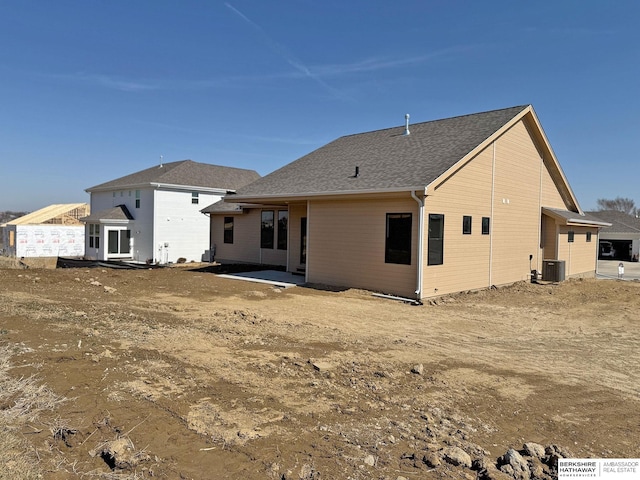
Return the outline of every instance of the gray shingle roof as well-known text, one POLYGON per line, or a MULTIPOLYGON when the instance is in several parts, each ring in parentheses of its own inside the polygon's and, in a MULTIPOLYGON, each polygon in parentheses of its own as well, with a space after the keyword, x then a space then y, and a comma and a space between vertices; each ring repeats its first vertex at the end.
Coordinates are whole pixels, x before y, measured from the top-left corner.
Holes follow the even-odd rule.
POLYGON ((640 219, 626 213, 618 211, 607 210, 605 211, 599 211, 585 212, 612 225, 602 229, 601 232, 606 233, 615 233, 636 234, 640 233, 640 219))
POLYGON ((332 193, 402 189, 428 185, 521 112, 529 106, 519 106, 510 108, 409 125, 410 135, 404 135, 404 126, 341 137, 332 142, 238 190, 238 197, 305 195, 332 193), (359 177, 354 177, 356 165, 359 169, 359 177))
POLYGON ((235 190, 261 177, 256 171, 201 163, 190 160, 183 160, 174 162, 165 163, 161 166, 159 165, 107 182, 86 189, 87 192, 147 185, 154 183, 211 188, 217 188, 229 190, 235 190))
POLYGON ((592 215, 588 212, 584 212, 583 214, 562 209, 543 207, 542 206, 543 213, 551 214, 564 220, 568 224, 580 224, 592 226, 605 227, 609 225, 607 221, 592 215))
POLYGON ((242 207, 239 203, 225 202, 224 200, 220 200, 206 207, 201 210, 202 213, 233 213, 231 212, 242 213, 242 207))
POLYGON ((114 207, 93 213, 88 216, 81 218, 80 220, 86 223, 98 222, 101 220, 133 220, 134 218, 131 214, 126 205, 119 205, 114 207))

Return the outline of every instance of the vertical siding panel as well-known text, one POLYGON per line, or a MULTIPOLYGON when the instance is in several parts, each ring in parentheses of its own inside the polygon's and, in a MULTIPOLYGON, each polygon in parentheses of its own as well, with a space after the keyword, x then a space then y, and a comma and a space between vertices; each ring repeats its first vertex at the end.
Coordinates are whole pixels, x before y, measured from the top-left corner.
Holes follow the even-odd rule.
MULTIPOLYGON (((482 217, 491 217, 492 148, 488 148, 480 153, 445 182, 437 187, 427 198, 425 205, 425 248, 428 248, 428 213, 444 214, 444 265, 427 265, 428 260, 426 254, 424 262, 424 286, 423 291, 425 297, 472 289, 476 289, 489 286, 490 235, 482 235, 481 226, 482 217), (462 235, 462 222, 465 215, 472 216, 472 234, 462 235)), ((492 219, 490 229, 494 228, 492 219)))
POLYGON ((565 260, 565 273, 566 277, 579 276, 592 276, 595 272, 596 258, 598 245, 597 238, 597 229, 593 228, 569 226, 562 225, 560 227, 558 255, 558 260, 565 260), (574 242, 568 242, 568 231, 574 231, 574 242), (592 242, 586 242, 586 232, 592 231, 592 242))
POLYGON ((216 245, 216 260, 223 262, 235 262, 256 263, 260 262, 260 209, 252 209, 240 214, 217 214, 211 215, 211 229, 212 243, 216 245), (224 216, 232 216, 234 219, 234 240, 233 244, 228 244, 224 243, 224 216))
POLYGON ((496 141, 496 170, 494 212, 495 221, 493 259, 492 283, 498 285, 528 279, 530 275, 530 270, 539 266, 539 246, 541 214, 541 170, 543 166, 542 159, 523 122, 519 122, 496 141), (529 260, 531 254, 533 259, 529 260))
POLYGON ((414 298, 417 278, 416 259, 416 248, 418 224, 418 205, 407 193, 406 198, 377 200, 310 201, 309 210, 309 235, 310 239, 307 258, 308 282, 361 288, 414 298), (411 265, 386 264, 385 258, 386 213, 412 213, 412 252, 411 265))
MULTIPOLYGON (((541 238, 542 206, 553 208, 566 208, 564 201, 525 125, 521 120, 495 141, 495 178, 492 177, 494 152, 493 145, 481 152, 445 182, 436 188, 426 200, 427 213, 445 213, 444 265, 428 266, 425 259, 425 281, 424 296, 430 296, 530 279, 530 269, 542 269, 541 245, 545 245, 545 254, 556 256, 567 255, 568 251, 556 252, 556 228, 554 219, 545 220, 544 238, 541 238), (482 216, 491 216, 491 244, 488 236, 480 235, 482 216), (473 226, 471 235, 462 235, 462 215, 472 215, 473 226), (494 188, 493 206, 491 202, 492 183, 494 188)), ((593 270, 596 249, 585 242, 579 246, 573 245, 571 275, 593 270)))
POLYGON ((307 216, 307 208, 306 204, 300 204, 290 205, 289 210, 289 242, 288 246, 289 256, 289 270, 295 272, 300 268, 304 268, 306 266, 300 263, 301 245, 301 219, 307 216))

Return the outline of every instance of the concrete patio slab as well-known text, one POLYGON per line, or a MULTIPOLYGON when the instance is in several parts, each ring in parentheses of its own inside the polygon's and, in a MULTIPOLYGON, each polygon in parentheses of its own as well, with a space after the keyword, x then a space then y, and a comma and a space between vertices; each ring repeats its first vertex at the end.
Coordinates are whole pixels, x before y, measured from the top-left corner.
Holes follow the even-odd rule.
POLYGON ((232 274, 219 274, 218 277, 269 284, 283 288, 289 288, 306 284, 305 277, 300 275, 295 275, 291 273, 273 270, 262 270, 264 271, 247 272, 232 274))

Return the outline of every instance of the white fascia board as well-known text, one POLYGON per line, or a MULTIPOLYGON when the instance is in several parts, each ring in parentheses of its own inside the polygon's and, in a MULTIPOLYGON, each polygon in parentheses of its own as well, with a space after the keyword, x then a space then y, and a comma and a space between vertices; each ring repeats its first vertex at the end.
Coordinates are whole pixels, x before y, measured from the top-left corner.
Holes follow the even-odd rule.
POLYGON ((92 188, 85 189, 85 192, 89 193, 96 192, 120 191, 125 190, 129 190, 149 188, 152 184, 147 183, 143 184, 134 184, 115 186, 104 187, 92 188))
MULTIPOLYGON (((102 224, 126 225, 130 224, 133 220, 126 220, 106 219, 99 219, 99 223, 102 224)), ((87 223, 91 223, 93 222, 89 222, 87 223)))
POLYGON ((611 224, 606 222, 585 220, 579 219, 570 218, 565 220, 567 225, 584 226, 591 226, 606 227, 611 226, 611 224))
POLYGON ((171 184, 152 182, 153 183, 137 184, 123 185, 115 187, 114 186, 108 187, 94 188, 86 189, 85 192, 90 193, 94 192, 117 191, 151 188, 158 189, 171 189, 189 191, 194 191, 218 194, 224 194, 236 191, 231 189, 208 187, 184 185, 171 184))
POLYGON ((194 186, 159 183, 150 183, 149 185, 155 188, 160 189, 165 189, 178 190, 204 192, 209 193, 220 194, 224 194, 236 191, 235 190, 219 188, 211 187, 194 186))
POLYGON ((358 190, 317 192, 312 192, 289 194, 277 194, 257 195, 253 196, 249 195, 244 196, 240 195, 231 195, 222 199, 226 202, 239 203, 263 203, 270 200, 277 199, 299 199, 310 198, 333 197, 357 195, 385 194, 388 193, 399 193, 422 192, 426 195, 427 191, 427 187, 423 186, 396 188, 358 190))

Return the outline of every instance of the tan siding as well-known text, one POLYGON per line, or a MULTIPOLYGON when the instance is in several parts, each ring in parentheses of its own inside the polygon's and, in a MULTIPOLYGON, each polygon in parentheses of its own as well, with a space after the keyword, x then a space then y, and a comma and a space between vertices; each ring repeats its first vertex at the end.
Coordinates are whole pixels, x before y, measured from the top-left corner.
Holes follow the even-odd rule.
POLYGON ((594 274, 596 266, 597 244, 597 229, 593 228, 565 226, 560 226, 558 256, 558 260, 565 260, 565 273, 566 277, 577 276, 589 276, 594 274), (568 231, 574 231, 574 242, 568 242, 568 231), (586 242, 586 231, 592 231, 592 238, 591 242, 586 242))
POLYGON ((425 251, 424 266, 425 264, 423 294, 426 297, 464 290, 481 288, 489 286, 490 235, 482 235, 481 226, 482 217, 491 217, 492 149, 486 149, 468 163, 446 182, 438 187, 433 194, 428 196, 425 205, 426 214, 425 225, 425 249, 428 249, 428 214, 444 214, 444 264, 437 266, 427 266, 428 259, 425 251), (470 215, 472 219, 472 235, 462 235, 463 215, 470 215))
POLYGON ((543 224, 542 228, 543 232, 543 240, 542 238, 543 251, 542 260, 553 260, 557 259, 556 244, 557 239, 556 232, 557 227, 554 219, 545 215, 543 218, 543 224))
MULTIPOLYGON (((541 207, 567 208, 525 125, 520 121, 432 192, 427 201, 427 213, 445 213, 444 265, 427 267, 425 256, 424 297, 530 279, 530 269, 542 269, 541 244, 547 245, 546 253, 555 255, 555 223, 552 219, 545 227, 545 238, 541 238, 541 207), (462 235, 462 215, 471 215, 473 219, 472 235, 462 235), (491 216, 491 238, 481 235, 481 220, 483 216, 491 216)), ((589 257, 588 251, 580 249, 580 269, 584 269, 589 257)))
POLYGON ((519 122, 496 141, 496 170, 494 212, 495 224, 493 243, 493 255, 492 284, 498 285, 530 278, 530 270, 539 266, 539 255, 541 208, 541 197, 540 180, 543 167, 542 159, 523 123, 519 122), (531 254, 533 259, 529 260, 531 254))
POLYGON ((298 269, 306 267, 300 263, 301 222, 301 218, 307 216, 307 208, 306 203, 299 205, 291 205, 289 209, 289 262, 288 267, 289 271, 296 272, 298 269))
POLYGON ((285 266, 287 258, 287 251, 274 248, 275 249, 261 249, 261 256, 260 263, 268 265, 272 265, 285 266))
POLYGON ((211 215, 211 229, 212 243, 216 245, 216 260, 221 261, 235 262, 260 263, 260 209, 252 209, 247 213, 231 215, 234 219, 234 244, 224 244, 224 219, 225 215, 211 215))
POLYGON ((310 201, 309 212, 309 239, 307 261, 308 282, 361 288, 413 298, 416 285, 416 245, 418 225, 418 205, 407 193, 405 199, 377 201, 372 200, 336 201, 310 201), (412 265, 385 264, 386 213, 406 213, 413 213, 412 220, 412 265))
POLYGON ((546 167, 542 169, 541 184, 542 187, 541 204, 544 207, 563 209, 567 208, 547 168, 546 167))

